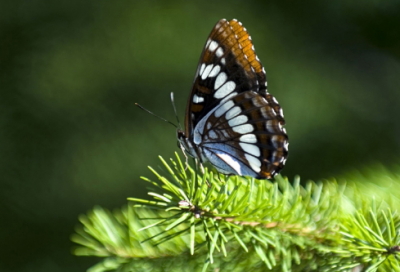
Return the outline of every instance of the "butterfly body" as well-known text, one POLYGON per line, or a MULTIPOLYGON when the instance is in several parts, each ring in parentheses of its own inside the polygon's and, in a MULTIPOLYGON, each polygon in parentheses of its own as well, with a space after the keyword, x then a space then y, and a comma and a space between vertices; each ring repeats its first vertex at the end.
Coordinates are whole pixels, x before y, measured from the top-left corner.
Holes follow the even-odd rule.
POLYGON ((201 163, 210 162, 220 173, 254 177, 261 179, 271 178, 283 168, 288 154, 288 139, 286 131, 283 127, 284 121, 282 110, 275 98, 267 92, 267 87, 265 71, 256 55, 249 35, 244 27, 236 20, 227 21, 223 19, 216 24, 207 41, 200 60, 186 110, 185 132, 178 130, 178 141, 188 155, 198 159, 201 163))

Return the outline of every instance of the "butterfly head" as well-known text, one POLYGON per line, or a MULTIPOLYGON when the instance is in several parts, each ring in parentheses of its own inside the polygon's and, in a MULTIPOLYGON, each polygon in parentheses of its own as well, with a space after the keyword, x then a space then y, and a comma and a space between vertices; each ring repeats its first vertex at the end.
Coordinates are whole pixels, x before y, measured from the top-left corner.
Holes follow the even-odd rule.
POLYGON ((187 138, 183 130, 182 130, 178 128, 177 131, 177 140, 178 138, 177 144, 178 146, 182 151, 185 154, 190 156, 196 158, 198 157, 194 147, 195 145, 191 142, 189 138, 187 138))
POLYGON ((177 140, 178 147, 185 146, 186 141, 187 143, 187 138, 183 130, 182 130, 178 128, 177 131, 177 138, 178 142, 177 140))

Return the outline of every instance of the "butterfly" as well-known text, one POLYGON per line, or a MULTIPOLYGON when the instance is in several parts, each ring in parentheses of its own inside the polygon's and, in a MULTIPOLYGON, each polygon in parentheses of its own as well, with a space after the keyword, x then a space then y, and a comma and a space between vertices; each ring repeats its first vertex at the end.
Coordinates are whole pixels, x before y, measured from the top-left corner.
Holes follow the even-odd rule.
POLYGON ((269 179, 275 176, 283 167, 288 155, 288 137, 284 127, 285 123, 282 110, 278 102, 267 90, 267 84, 265 71, 255 52, 250 35, 240 22, 235 19, 229 21, 222 19, 215 25, 208 38, 200 58, 193 85, 187 104, 185 120, 185 131, 177 130, 178 143, 186 154, 199 160, 201 164, 207 162, 214 166, 219 173, 253 177, 259 179, 269 179))

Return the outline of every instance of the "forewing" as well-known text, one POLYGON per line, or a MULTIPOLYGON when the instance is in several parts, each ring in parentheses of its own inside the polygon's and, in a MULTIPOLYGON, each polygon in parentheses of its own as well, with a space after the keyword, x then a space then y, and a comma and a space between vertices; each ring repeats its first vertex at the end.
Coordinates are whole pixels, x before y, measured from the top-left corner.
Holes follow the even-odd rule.
POLYGON ((251 38, 245 28, 236 19, 229 21, 222 19, 216 24, 208 38, 200 58, 193 85, 192 90, 187 103, 185 124, 186 134, 189 138, 193 137, 193 130, 201 119, 224 99, 248 91, 252 90, 263 95, 267 95, 266 85, 267 87, 265 71, 255 53, 251 38))

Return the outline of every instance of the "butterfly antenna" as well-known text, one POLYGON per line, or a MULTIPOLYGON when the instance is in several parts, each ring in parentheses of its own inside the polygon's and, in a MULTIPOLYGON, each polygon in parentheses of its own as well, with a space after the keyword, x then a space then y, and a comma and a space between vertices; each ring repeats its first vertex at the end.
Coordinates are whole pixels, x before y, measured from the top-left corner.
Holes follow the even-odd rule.
POLYGON ((176 125, 173 123, 161 117, 146 109, 142 106, 137 103, 135 103, 136 106, 150 114, 168 123, 172 125, 176 128, 178 128, 177 125, 176 125))
POLYGON ((171 100, 174 111, 176 118, 178 124, 180 129, 182 129, 182 127, 179 121, 179 120, 175 104, 174 99, 174 95, 172 91, 171 93, 171 100))

